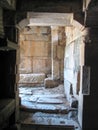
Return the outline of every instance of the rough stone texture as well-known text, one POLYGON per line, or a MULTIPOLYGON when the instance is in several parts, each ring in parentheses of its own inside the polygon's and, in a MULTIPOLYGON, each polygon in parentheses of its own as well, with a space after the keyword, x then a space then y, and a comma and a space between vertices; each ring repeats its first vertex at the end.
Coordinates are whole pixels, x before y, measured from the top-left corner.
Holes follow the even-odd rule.
POLYGON ((20 64, 20 69, 19 67, 20 73, 43 73, 50 74, 51 70, 51 60, 50 55, 51 57, 51 52, 50 35, 50 27, 40 27, 34 26, 36 27, 30 27, 32 28, 26 27, 20 32, 20 59, 21 57, 20 64))
POLYGON ((49 28, 51 27, 47 28, 43 26, 42 27, 40 26, 35 26, 33 27, 32 27, 28 28, 30 27, 25 27, 23 31, 23 34, 26 34, 24 35, 29 34, 34 34, 32 33, 36 34, 34 33, 42 34, 46 34, 50 33, 51 29, 49 28))
POLYGON ((30 57, 22 57, 21 60, 22 61, 20 65, 19 66, 19 73, 25 74, 26 73, 32 73, 33 68, 32 67, 32 58, 30 57))
POLYGON ((64 81, 64 60, 61 60, 60 65, 60 77, 61 81, 64 81))
POLYGON ((78 80, 78 77, 76 77, 80 75, 78 75, 80 68, 80 44, 82 43, 81 38, 82 36, 82 32, 79 33, 79 30, 77 28, 73 27, 67 27, 66 30, 66 42, 67 40, 66 45, 65 53, 64 66, 64 72, 65 86, 65 90, 66 96, 69 96, 66 98, 70 99, 70 97, 69 92, 70 88, 66 86, 66 81, 70 83, 72 87, 73 93, 73 94, 77 99, 79 92, 78 87, 79 89, 79 85, 78 86, 77 83, 78 82, 78 85, 79 83, 81 81, 76 81, 78 80), (78 92, 76 91, 78 90, 78 92))
POLYGON ((28 125, 32 124, 33 126, 36 125, 43 125, 43 123, 46 127, 47 125, 47 129, 48 129, 50 125, 52 130, 52 126, 54 126, 58 128, 58 127, 61 128, 61 130, 62 130, 62 125, 65 129, 66 130, 67 129, 68 130, 72 129, 70 130, 73 130, 74 126, 78 128, 78 125, 74 120, 70 119, 72 118, 68 119, 67 115, 53 114, 44 113, 40 112, 36 112, 35 114, 31 113, 30 114, 28 113, 24 113, 22 111, 21 116, 21 118, 23 118, 23 113, 24 115, 25 117, 26 115, 26 119, 22 119, 22 121, 21 123, 24 124, 30 124, 28 125), (68 126, 69 128, 69 129, 67 128, 68 126))
POLYGON ((51 78, 47 78, 44 80, 44 84, 45 88, 52 88, 58 86, 58 81, 54 80, 51 78))
POLYGON ((61 46, 57 46, 57 57, 59 60, 64 59, 64 45, 63 47, 61 46))
POLYGON ((20 74, 20 78, 19 83, 20 84, 26 85, 24 84, 28 85, 26 84, 31 84, 32 87, 32 84, 40 84, 44 83, 45 75, 44 73, 40 73, 38 74, 20 74))
POLYGON ((54 65, 53 70, 53 79, 56 80, 60 79, 60 64, 59 60, 53 60, 53 67, 54 65))
POLYGON ((46 75, 51 74, 51 68, 53 68, 52 72, 53 74, 52 73, 53 78, 57 80, 59 79, 63 80, 64 75, 63 77, 64 64, 63 66, 65 43, 65 27, 52 27, 50 31, 50 27, 40 27, 34 26, 36 27, 25 27, 20 33, 20 65, 19 69, 20 73, 45 73, 46 75), (52 37, 50 40, 50 32, 52 37), (52 45, 51 43, 52 41, 52 45), (53 67, 52 66, 53 64, 53 67))
POLYGON ((51 65, 51 59, 47 58, 48 59, 41 59, 37 58, 35 59, 34 57, 33 62, 33 73, 40 73, 41 72, 46 74, 50 74, 51 70, 51 67, 50 69, 51 65))
POLYGON ((65 46, 66 44, 66 36, 65 27, 59 27, 58 32, 58 41, 59 45, 65 46))
MULTIPOLYGON (((44 125, 44 128, 46 125, 48 130, 49 126, 53 126, 55 129, 55 125, 56 127, 61 129, 60 130, 63 128, 60 126, 63 126, 68 129, 74 126, 78 129, 79 128, 78 124, 74 119, 78 118, 77 117, 77 111, 74 111, 69 108, 69 104, 66 99, 64 93, 64 86, 62 84, 57 87, 53 88, 35 87, 23 87, 19 88, 20 90, 20 96, 22 101, 21 104, 24 108, 25 111, 21 111, 20 114, 21 122, 22 126, 22 130, 24 128, 26 129, 28 127, 29 130, 30 128, 31 130, 30 125, 32 126, 32 124, 34 129, 35 125, 36 125, 38 129, 38 125, 44 125), (25 125, 27 125, 28 126, 26 128, 25 125)), ((24 109, 22 108, 21 108, 22 110, 24 109)))
POLYGON ((65 27, 59 27, 58 26, 50 28, 53 30, 51 30, 52 34, 52 50, 53 50, 52 54, 53 52, 52 57, 52 65, 53 65, 52 69, 52 73, 53 79, 59 80, 58 79, 62 80, 64 76, 63 77, 63 72, 64 68, 62 60, 63 61, 64 61, 64 57, 65 43, 65 38, 66 40, 65 33, 65 27))
POLYGON ((25 35, 25 40, 28 41, 37 41, 35 40, 42 41, 46 41, 46 42, 50 40, 50 37, 48 35, 36 34, 36 33, 32 35, 31 34, 29 35, 25 35))
POLYGON ((68 113, 71 109, 68 102, 67 101, 64 94, 64 89, 62 84, 54 88, 37 87, 19 87, 20 94, 19 95, 21 98, 21 109, 24 110, 35 112, 38 111, 42 112, 41 111, 52 113, 52 112, 57 113, 57 112, 60 113, 68 113))

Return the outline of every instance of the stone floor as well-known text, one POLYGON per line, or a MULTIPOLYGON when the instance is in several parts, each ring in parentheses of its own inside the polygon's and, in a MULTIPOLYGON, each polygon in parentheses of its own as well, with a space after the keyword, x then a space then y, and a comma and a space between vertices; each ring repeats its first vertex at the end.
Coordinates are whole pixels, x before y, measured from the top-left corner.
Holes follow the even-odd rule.
MULTIPOLYGON (((40 125, 51 126, 57 126, 67 128, 73 128, 69 130, 75 130, 73 129, 80 130, 77 121, 76 123, 77 114, 77 110, 73 108, 71 108, 68 102, 65 97, 64 93, 64 89, 63 85, 59 85, 58 87, 52 88, 47 88, 47 89, 43 87, 20 87, 19 90, 20 94, 19 95, 21 98, 21 108, 20 106, 21 113, 20 111, 21 119, 22 129, 26 129, 24 128, 26 127, 27 130, 30 129, 30 126, 40 125), (25 127, 24 126, 25 124, 25 127)), ((38 128, 38 130, 41 129, 43 128, 38 128)))

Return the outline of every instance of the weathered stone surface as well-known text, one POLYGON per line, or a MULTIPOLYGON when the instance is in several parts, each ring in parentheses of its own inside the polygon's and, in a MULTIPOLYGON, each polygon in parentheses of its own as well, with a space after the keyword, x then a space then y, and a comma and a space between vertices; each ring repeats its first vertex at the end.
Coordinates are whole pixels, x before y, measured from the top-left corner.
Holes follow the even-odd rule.
POLYGON ((37 34, 35 33, 42 34, 49 34, 51 30, 50 27, 44 27, 38 26, 35 26, 31 27, 25 27, 22 32, 22 33, 26 35, 29 34, 37 34))
POLYGON ((41 72, 46 74, 50 74, 51 72, 51 59, 47 59, 49 58, 45 59, 33 59, 32 63, 33 61, 33 73, 40 73, 41 72))
POLYGON ((32 41, 30 50, 31 54, 31 56, 42 57, 47 57, 51 55, 49 53, 51 48, 50 42, 43 42, 35 41, 37 42, 33 41, 32 41))
POLYGON ((57 46, 57 58, 60 60, 64 59, 64 47, 60 46, 57 46))
POLYGON ((63 81, 64 79, 64 60, 63 58, 60 62, 60 80, 63 81))
POLYGON ((65 94, 68 101, 70 101, 71 96, 72 92, 71 91, 72 84, 68 81, 65 79, 64 80, 64 84, 65 94))
POLYGON ((60 64, 58 60, 53 60, 53 79, 57 79, 56 80, 60 79, 60 70, 59 67, 60 69, 60 64))
POLYGON ((52 54, 53 52, 53 58, 52 56, 53 59, 57 58, 57 45, 53 45, 53 50, 52 54))
POLYGON ((47 78, 44 80, 44 84, 45 88, 51 88, 59 86, 58 85, 58 81, 54 80, 51 78, 47 78))
POLYGON ((19 73, 32 73, 33 72, 32 63, 32 58, 30 57, 22 57, 21 60, 19 68, 19 73))
POLYGON ((21 41, 25 41, 25 35, 20 34, 19 37, 20 42, 21 41))
POLYGON ((52 104, 62 104, 64 102, 62 100, 55 98, 50 99, 52 98, 50 97, 46 98, 48 97, 41 97, 43 98, 39 98, 37 101, 37 103, 41 103, 52 104))
POLYGON ((51 29, 51 35, 52 37, 51 38, 53 46, 54 45, 58 45, 58 26, 52 26, 51 29))
POLYGON ((59 27, 58 32, 58 41, 59 45, 65 46, 66 42, 66 36, 65 27, 59 27))
POLYGON ((50 37, 46 34, 47 35, 40 34, 36 34, 30 35, 32 34, 28 35, 25 35, 25 40, 30 41, 36 41, 34 40, 41 41, 49 41, 50 39, 50 37))
POLYGON ((32 42, 30 41, 24 41, 20 42, 20 55, 21 57, 26 56, 33 56, 31 55, 32 49, 32 42))
POLYGON ((20 77, 19 84, 25 84, 29 83, 27 84, 32 83, 32 84, 35 83, 39 83, 39 84, 44 82, 45 76, 45 74, 43 73, 39 73, 41 74, 20 74, 20 77))
POLYGON ((26 27, 20 32, 20 39, 21 37, 20 44, 20 59, 21 57, 20 64, 20 69, 19 67, 20 73, 43 73, 50 74, 51 70, 51 50, 50 33, 50 27, 40 27, 34 26, 36 27, 30 27, 32 28, 26 27), (32 31, 32 35, 31 33, 32 31))
POLYGON ((51 46, 50 42, 38 41, 24 41, 20 43, 20 52, 21 56, 36 56, 43 57, 51 55, 49 54, 51 47, 51 46))
MULTIPOLYGON (((40 125, 44 125, 45 128, 45 124, 46 125, 48 130, 49 126, 53 127, 54 130, 56 129, 59 130, 57 129, 59 126, 59 129, 64 130, 60 127, 63 126, 65 130, 69 129, 67 130, 73 130, 75 125, 75 127, 78 127, 78 124, 70 118, 69 120, 66 115, 54 114, 45 113, 39 112, 34 113, 36 114, 30 113, 32 114, 27 113, 29 114, 22 113, 25 115, 24 118, 25 116, 30 117, 25 119, 26 120, 22 120, 22 124, 29 124, 36 125, 34 124, 40 125), (54 127, 58 126, 57 127, 57 128, 54 127), (70 128, 67 128, 68 127, 70 128)), ((43 129, 44 130, 44 127, 43 129)))

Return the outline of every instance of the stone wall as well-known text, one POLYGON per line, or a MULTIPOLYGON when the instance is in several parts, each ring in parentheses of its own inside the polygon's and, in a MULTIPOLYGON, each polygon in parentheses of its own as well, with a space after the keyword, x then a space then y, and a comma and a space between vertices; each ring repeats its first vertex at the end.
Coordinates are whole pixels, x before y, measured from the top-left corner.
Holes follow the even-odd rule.
MULTIPOLYGON (((26 27, 22 30, 20 32, 20 38, 19 42, 20 46, 20 64, 19 71, 21 75, 24 74, 28 77, 28 74, 40 74, 44 73, 46 78, 50 77, 54 80, 58 80, 63 81, 64 79, 64 55, 66 39, 65 32, 65 27, 56 27, 50 28, 52 27, 38 26, 34 26, 32 27, 26 27)), ((20 79, 19 83, 23 83, 23 80, 20 75, 20 79)), ((29 80, 32 81, 30 80, 32 79, 27 79, 29 84, 29 81, 29 80)), ((25 79, 24 82, 25 84, 25 79)), ((31 85, 31 81, 30 83, 31 85)), ((37 80, 36 81, 37 83, 37 80)), ((33 81, 32 82, 33 84, 33 81)))
POLYGON ((66 38, 67 36, 66 41, 65 55, 64 62, 64 84, 66 96, 69 101, 72 96, 73 96, 77 99, 78 99, 78 95, 80 90, 80 51, 81 37, 81 33, 77 28, 73 27, 66 27, 66 38))
POLYGON ((51 73, 51 34, 50 36, 51 32, 50 27, 30 27, 32 28, 27 27, 27 28, 25 27, 20 33, 20 71, 19 69, 20 73, 26 74, 29 73, 45 73, 46 75, 51 73))

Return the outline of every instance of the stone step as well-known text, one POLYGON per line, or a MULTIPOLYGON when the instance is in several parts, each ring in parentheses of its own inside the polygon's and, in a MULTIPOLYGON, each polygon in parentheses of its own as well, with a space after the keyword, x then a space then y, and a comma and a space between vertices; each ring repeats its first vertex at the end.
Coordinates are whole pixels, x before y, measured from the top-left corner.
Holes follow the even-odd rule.
POLYGON ((55 113, 65 113, 65 114, 69 112, 70 110, 69 106, 66 106, 66 103, 65 105, 63 104, 51 104, 47 103, 49 104, 43 103, 39 103, 29 102, 25 100, 21 100, 21 104, 20 109, 24 111, 33 112, 40 112, 55 113))
POLYGON ((74 129, 79 127, 78 126, 77 122, 73 121, 75 120, 69 119, 68 118, 66 114, 62 115, 63 114, 52 114, 39 112, 33 113, 23 113, 25 112, 21 113, 21 126, 22 130, 30 130, 32 129, 37 130, 35 129, 39 130, 43 130, 41 129, 46 130, 51 130, 49 129, 59 130, 76 130, 74 129), (27 118, 24 118, 25 117, 27 118))

